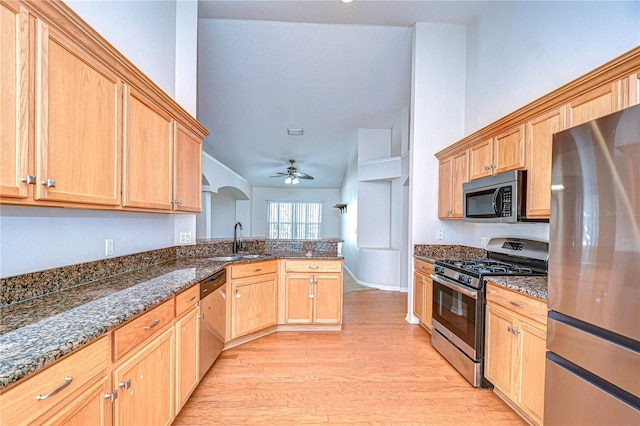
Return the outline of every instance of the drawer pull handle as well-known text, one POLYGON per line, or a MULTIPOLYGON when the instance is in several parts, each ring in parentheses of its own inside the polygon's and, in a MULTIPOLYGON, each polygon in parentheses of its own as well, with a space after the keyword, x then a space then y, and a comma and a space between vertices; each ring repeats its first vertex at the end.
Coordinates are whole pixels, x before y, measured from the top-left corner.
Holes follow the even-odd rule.
POLYGON ((258 272, 262 270, 262 268, 256 268, 251 270, 253 271, 251 272, 258 272))
POLYGON ((160 320, 158 319, 156 319, 151 325, 145 326, 144 327, 145 330, 148 330, 156 326, 160 323, 160 320))
POLYGON ((517 307, 523 308, 526 306, 523 304, 521 304, 514 301, 510 300, 510 304, 517 307))
POLYGON ((65 377, 65 382, 56 388, 52 391, 45 395, 40 395, 40 394, 36 396, 36 400, 43 400, 48 398, 56 394, 65 388, 70 385, 73 380, 73 378, 69 376, 65 377))
POLYGON ((518 329, 511 326, 508 326, 507 328, 509 332, 510 332, 516 335, 520 333, 520 329, 519 331, 518 329))
POLYGON ((193 295, 192 297, 186 300, 186 302, 190 302, 196 299, 196 295, 193 295))
POLYGON ((317 269, 320 267, 317 265, 311 265, 310 264, 309 269, 317 269))

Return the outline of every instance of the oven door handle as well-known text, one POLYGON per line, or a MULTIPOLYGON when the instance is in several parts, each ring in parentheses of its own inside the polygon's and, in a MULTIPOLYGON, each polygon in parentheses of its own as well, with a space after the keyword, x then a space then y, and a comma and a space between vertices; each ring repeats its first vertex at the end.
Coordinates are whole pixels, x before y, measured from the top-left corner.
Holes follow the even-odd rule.
POLYGON ((469 297, 475 300, 479 299, 478 298, 478 292, 467 288, 449 279, 435 274, 431 274, 430 276, 432 280, 437 282, 451 289, 469 297))

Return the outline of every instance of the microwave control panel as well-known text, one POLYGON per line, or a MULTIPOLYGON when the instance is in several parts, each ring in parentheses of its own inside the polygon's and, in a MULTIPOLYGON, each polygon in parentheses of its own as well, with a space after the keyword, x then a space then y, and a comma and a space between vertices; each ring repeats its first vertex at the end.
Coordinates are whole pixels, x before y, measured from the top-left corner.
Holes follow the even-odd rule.
POLYGON ((512 186, 506 186, 501 189, 500 193, 501 199, 501 217, 508 217, 512 216, 512 186))

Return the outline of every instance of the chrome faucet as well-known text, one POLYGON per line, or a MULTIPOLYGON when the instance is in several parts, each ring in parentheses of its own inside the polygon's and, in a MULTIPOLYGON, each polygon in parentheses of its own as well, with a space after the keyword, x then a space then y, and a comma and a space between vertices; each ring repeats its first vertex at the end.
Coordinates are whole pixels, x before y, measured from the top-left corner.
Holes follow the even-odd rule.
POLYGON ((239 249, 242 249, 242 225, 240 222, 236 222, 234 229, 233 251, 233 254, 237 254, 239 249), (238 228, 240 231, 240 237, 238 240, 238 228))

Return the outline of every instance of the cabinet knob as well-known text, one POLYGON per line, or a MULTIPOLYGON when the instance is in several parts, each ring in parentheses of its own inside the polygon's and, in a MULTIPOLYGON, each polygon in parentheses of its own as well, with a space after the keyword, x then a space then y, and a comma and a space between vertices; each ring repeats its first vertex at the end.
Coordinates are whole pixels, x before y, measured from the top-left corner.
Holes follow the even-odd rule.
POLYGON ((26 177, 22 178, 21 177, 21 182, 23 182, 27 184, 36 184, 36 177, 31 175, 27 175, 26 177))
POLYGON ((48 188, 54 188, 56 187, 56 183, 55 179, 48 179, 45 181, 41 182, 42 185, 47 187, 48 188))
POLYGON ((238 290, 239 289, 235 289, 234 291, 236 298, 240 298, 241 296, 241 295, 238 290))
POLYGON ((489 166, 484 166, 484 170, 489 170, 489 166))
POLYGON ((118 395, 118 391, 117 389, 112 392, 113 393, 108 393, 104 394, 104 398, 110 400, 110 402, 114 402, 115 398, 116 400, 118 395))
POLYGON ((124 382, 121 382, 117 385, 120 387, 124 388, 126 391, 131 385, 131 379, 128 379, 128 380, 124 382))
POLYGON ((447 210, 446 214, 447 212, 447 215, 451 215, 452 214, 452 210, 447 210))

